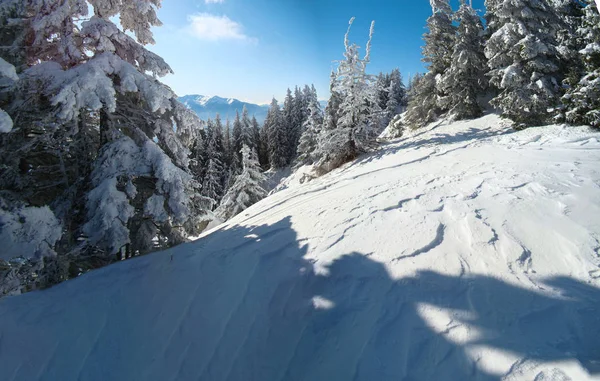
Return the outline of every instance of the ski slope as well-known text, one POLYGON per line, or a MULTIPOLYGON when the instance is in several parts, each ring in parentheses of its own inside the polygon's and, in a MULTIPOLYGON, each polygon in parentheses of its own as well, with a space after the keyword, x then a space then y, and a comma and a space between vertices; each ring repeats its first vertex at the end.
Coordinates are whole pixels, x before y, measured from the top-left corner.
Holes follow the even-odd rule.
POLYGON ((600 135, 585 128, 541 127, 514 133, 496 115, 489 115, 475 121, 433 124, 320 178, 299 184, 299 176, 291 176, 278 192, 191 243, 101 269, 48 290, 0 300, 0 380, 70 380, 312 380, 486 380, 575 381, 600 380, 600 135))

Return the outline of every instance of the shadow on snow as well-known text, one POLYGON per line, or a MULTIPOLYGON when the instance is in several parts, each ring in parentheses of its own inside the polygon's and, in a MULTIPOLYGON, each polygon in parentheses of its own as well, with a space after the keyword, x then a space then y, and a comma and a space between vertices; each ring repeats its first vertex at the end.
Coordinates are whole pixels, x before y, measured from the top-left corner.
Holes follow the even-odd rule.
POLYGON ((308 248, 299 241, 288 217, 272 225, 220 230, 194 243, 101 269, 46 291, 0 300, 0 365, 6 380, 62 379, 118 380, 499 380, 499 376, 487 373, 467 353, 467 348, 435 330, 422 312, 424 305, 450 311, 454 322, 445 328, 448 332, 460 323, 479 333, 468 345, 483 345, 536 361, 576 359, 591 374, 600 374, 600 290, 564 276, 547 279, 546 286, 562 294, 560 298, 540 290, 536 292, 484 276, 450 276, 426 270, 402 279, 392 279, 384 266, 359 253, 348 253, 318 272, 305 256, 308 248))

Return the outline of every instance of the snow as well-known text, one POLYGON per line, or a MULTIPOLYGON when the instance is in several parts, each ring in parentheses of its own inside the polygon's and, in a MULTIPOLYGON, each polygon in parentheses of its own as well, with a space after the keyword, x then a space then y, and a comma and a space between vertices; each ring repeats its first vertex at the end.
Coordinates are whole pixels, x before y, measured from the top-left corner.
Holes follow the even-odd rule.
POLYGON ((34 257, 38 258, 55 254, 52 248, 62 235, 62 226, 48 206, 42 207, 27 207, 16 210, 13 213, 0 209, 0 246, 2 249, 0 252, 0 259, 6 260, 10 260, 16 257, 34 257))
POLYGON ((284 188, 188 244, 100 269, 48 290, 0 299, 0 366, 4 380, 486 380, 600 380, 600 176, 600 137, 585 127, 546 126, 514 132, 497 116, 489 115, 474 121, 436 123, 416 131, 408 131, 399 139, 324 176, 308 182, 289 181, 284 188))
POLYGON ((19 79, 14 66, 6 61, 4 59, 0 58, 0 77, 4 77, 9 79, 13 81, 18 81, 19 79))
POLYGON ((0 133, 7 133, 11 131, 13 127, 13 122, 11 118, 4 110, 0 109, 0 133))

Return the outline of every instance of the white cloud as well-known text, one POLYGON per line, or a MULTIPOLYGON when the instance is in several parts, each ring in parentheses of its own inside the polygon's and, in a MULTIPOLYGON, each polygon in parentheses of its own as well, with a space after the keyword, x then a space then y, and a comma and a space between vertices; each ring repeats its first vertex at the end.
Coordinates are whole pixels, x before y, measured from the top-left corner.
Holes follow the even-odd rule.
MULTIPOLYGON (((226 15, 220 16, 207 13, 198 13, 187 17, 190 24, 188 27, 191 34, 198 39, 211 41, 224 40, 245 40, 252 41, 253 39, 244 34, 242 25, 230 19, 226 15)), ((217 0, 207 0, 210 1, 219 1, 217 0)))
POLYGON ((225 0, 205 0, 205 4, 221 4, 225 2, 225 0))

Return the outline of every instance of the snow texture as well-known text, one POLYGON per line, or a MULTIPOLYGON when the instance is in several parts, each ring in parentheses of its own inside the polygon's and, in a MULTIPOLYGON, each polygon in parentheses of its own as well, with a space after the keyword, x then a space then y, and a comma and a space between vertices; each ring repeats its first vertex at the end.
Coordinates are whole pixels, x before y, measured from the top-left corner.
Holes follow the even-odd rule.
POLYGON ((600 380, 600 176, 596 168, 600 157, 599 136, 585 127, 548 126, 515 132, 494 114, 473 121, 433 124, 419 131, 407 132, 404 137, 306 184, 294 184, 257 203, 223 225, 206 233, 197 241, 97 270, 48 290, 0 299, 0 365, 3 380, 273 380, 570 380, 600 380))
POLYGON ((9 115, 4 111, 5 110, 0 109, 0 133, 7 133, 11 131, 13 127, 13 122, 9 115))
POLYGON ((0 210, 0 248, 0 259, 9 260, 18 257, 28 258, 32 257, 37 258, 54 254, 52 248, 62 235, 62 226, 48 206, 42 207, 28 207, 22 208, 14 212, 0 210))

